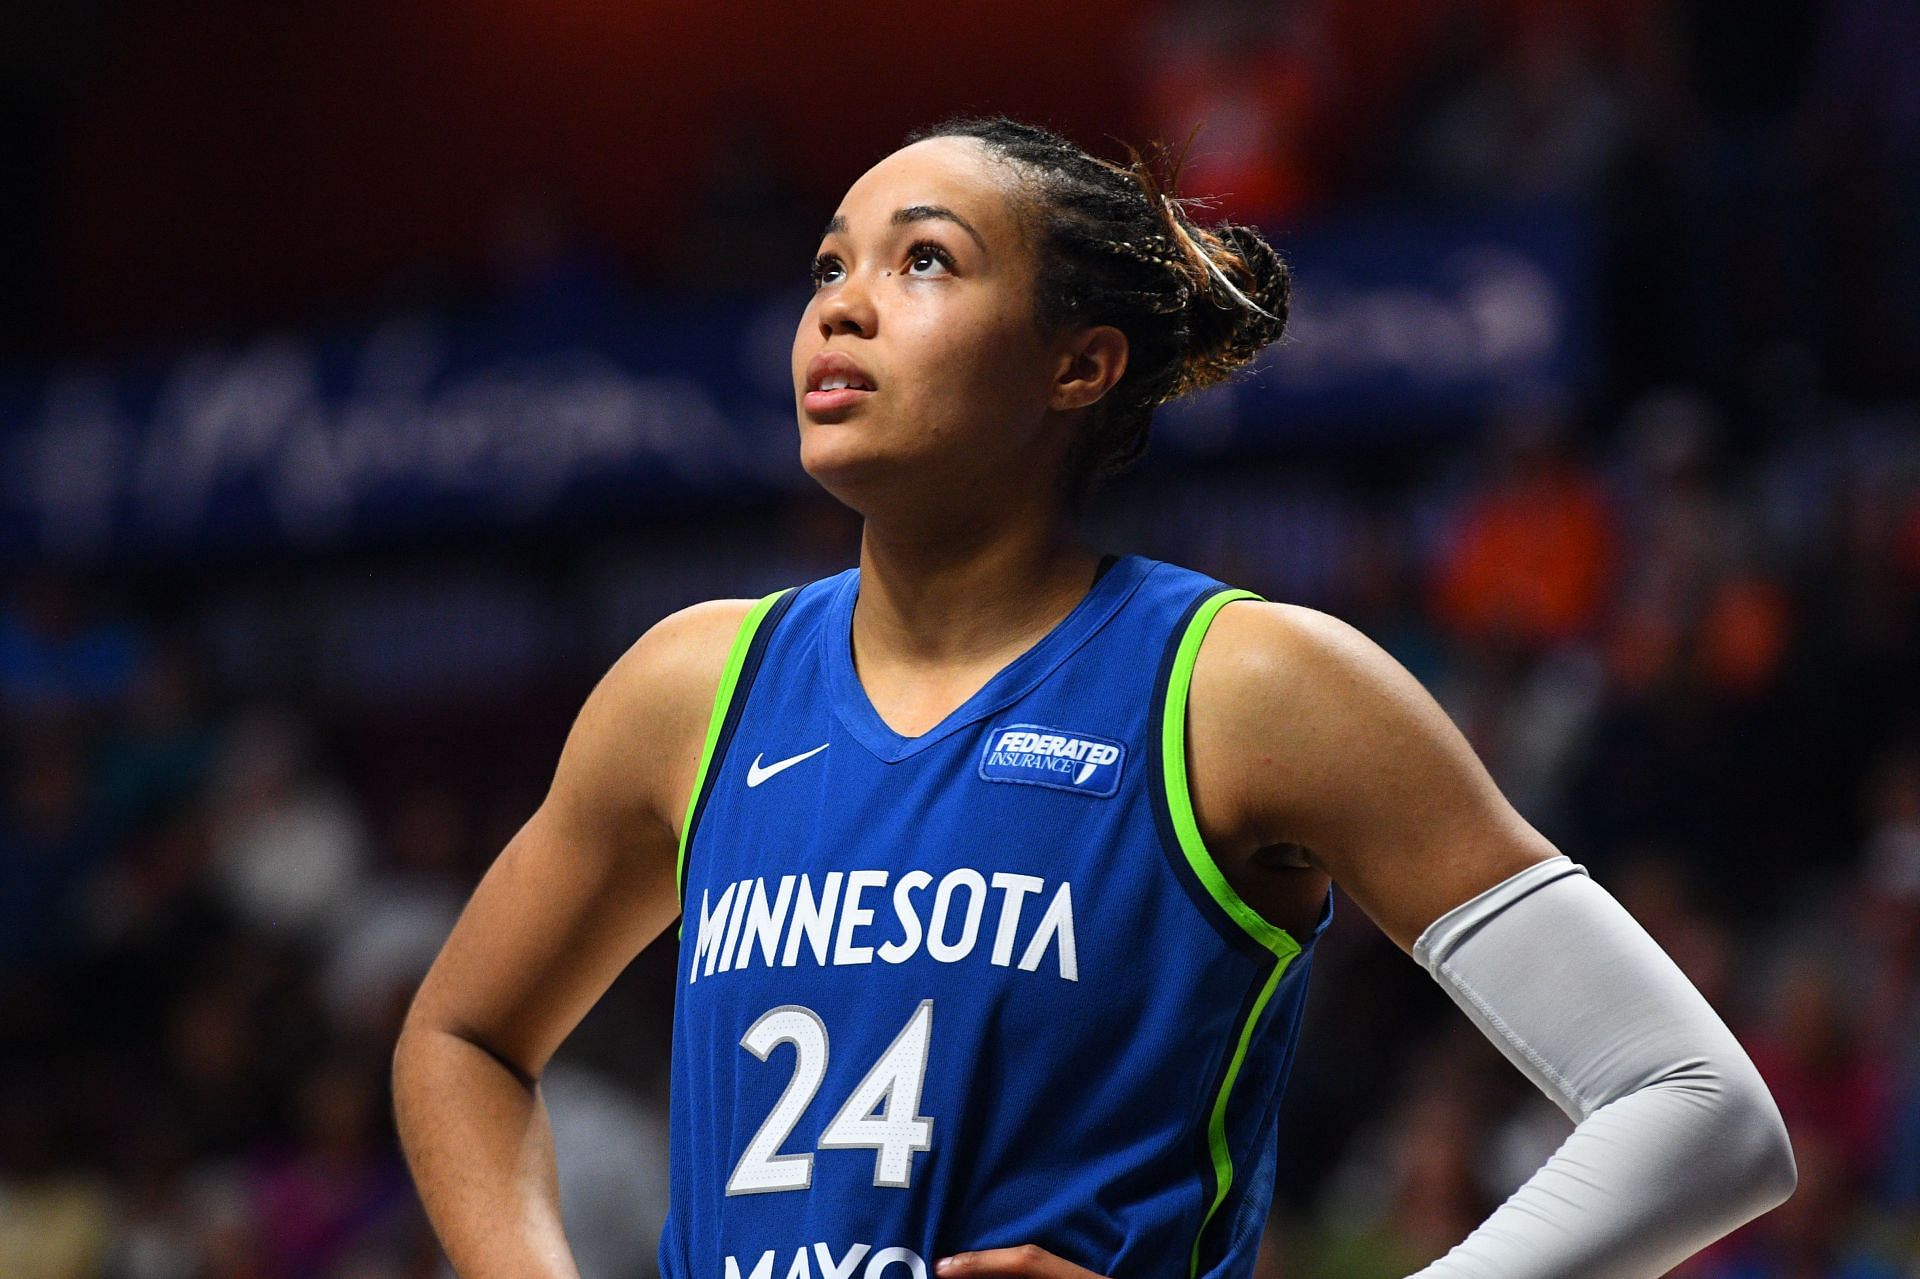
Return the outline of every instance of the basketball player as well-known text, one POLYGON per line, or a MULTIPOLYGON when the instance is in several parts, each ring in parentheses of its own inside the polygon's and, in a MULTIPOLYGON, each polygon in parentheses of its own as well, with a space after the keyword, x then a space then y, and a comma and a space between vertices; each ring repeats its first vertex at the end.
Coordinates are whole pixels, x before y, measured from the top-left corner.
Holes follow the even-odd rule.
POLYGON ((811 476, 865 518, 858 568, 756 601, 713 601, 665 618, 619 659, 581 708, 544 803, 488 871, 420 991, 395 1054, 395 1100, 402 1141, 431 1219, 464 1277, 572 1276, 539 1077, 551 1054, 629 960, 680 917, 671 1071, 670 1212, 659 1255, 666 1279, 922 1279, 1246 1276, 1271 1204, 1278 1103, 1295 1044, 1311 956, 1339 885, 1578 1126, 1532 1179, 1424 1276, 1652 1276, 1788 1195, 1796 1175, 1779 1112, 1741 1048, 1698 993, 1614 899, 1511 810, 1442 710, 1383 650, 1340 622, 1138 555, 1100 555, 1076 541, 1073 514, 1092 483, 1140 455, 1155 405, 1223 377, 1281 334, 1291 292, 1287 268, 1254 230, 1197 225, 1152 164, 1103 164, 1047 131, 1004 120, 965 120, 917 136, 854 183, 826 229, 792 353, 802 462, 811 476))

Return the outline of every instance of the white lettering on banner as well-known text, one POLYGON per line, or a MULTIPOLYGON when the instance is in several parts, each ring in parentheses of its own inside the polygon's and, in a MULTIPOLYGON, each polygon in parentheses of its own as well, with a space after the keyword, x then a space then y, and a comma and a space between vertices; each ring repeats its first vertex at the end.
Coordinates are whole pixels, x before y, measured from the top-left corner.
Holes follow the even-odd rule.
MULTIPOLYGON (((198 533, 322 543, 373 530, 422 498, 472 505, 466 520, 523 519, 556 509, 577 482, 621 470, 674 488, 728 481, 793 485, 805 478, 789 459, 751 444, 793 424, 785 361, 792 328, 784 299, 725 321, 743 379, 729 380, 721 365, 636 367, 632 340, 651 320, 593 337, 520 338, 501 347, 499 334, 402 314, 344 341, 292 334, 195 351, 158 372, 80 364, 47 377, 1 439, 0 522, 19 521, 42 548, 93 554, 120 544, 174 550, 198 533), (239 492, 269 520, 264 531, 222 514, 223 496, 239 492)), ((1259 374, 1167 405, 1165 427, 1184 448, 1213 455, 1259 439, 1278 402, 1316 434, 1351 417, 1347 398, 1388 385, 1393 405, 1426 403, 1436 392, 1484 406, 1517 380, 1548 378, 1591 345, 1573 318, 1584 303, 1577 273, 1588 252, 1572 235, 1565 250, 1519 241, 1499 225, 1453 225, 1446 218, 1389 236, 1424 264, 1377 277, 1352 249, 1331 246, 1311 294, 1296 301, 1302 340, 1257 358, 1259 374)), ((1578 226, 1555 218, 1545 223, 1553 242, 1578 226)))
POLYGON ((50 381, 43 419, 22 445, 34 477, 54 477, 53 464, 73 454, 62 442, 83 438, 111 439, 115 447, 94 452, 89 484, 41 483, 31 497, 52 545, 83 536, 94 550, 110 539, 114 504, 129 504, 140 529, 171 535, 199 529, 211 516, 217 495, 239 482, 257 486, 281 531, 297 540, 328 540, 344 533, 367 496, 384 488, 415 486, 429 494, 479 495, 514 519, 553 508, 569 485, 584 477, 654 458, 694 474, 734 447, 736 431, 707 389, 690 377, 638 374, 590 347, 537 352, 476 367, 455 364, 452 344, 437 326, 410 319, 380 325, 350 355, 355 374, 343 394, 325 388, 321 344, 297 338, 269 337, 237 349, 202 351, 182 360, 159 387, 150 415, 127 414, 116 378, 88 371, 50 381))
POLYGON ((804 950, 819 967, 869 964, 876 958, 897 965, 923 952, 940 963, 958 963, 982 949, 983 922, 995 897, 998 902, 986 959, 991 965, 1035 973, 1051 952, 1060 978, 1077 982, 1077 956, 1071 884, 1062 880, 1050 890, 1045 879, 1031 875, 960 867, 935 880, 929 872, 915 868, 892 882, 892 893, 882 896, 892 876, 879 868, 827 872, 817 890, 810 874, 782 875, 770 895, 764 878, 745 879, 723 886, 716 900, 702 888, 687 980, 759 966, 796 967, 804 950), (916 896, 932 888, 931 908, 923 926, 916 896), (1041 915, 1028 932, 1026 902, 1032 896, 1041 915))
POLYGON ((1527 254, 1491 242, 1453 252, 1435 264, 1435 287, 1384 287, 1372 281, 1350 282, 1336 274, 1321 280, 1312 297, 1312 338, 1287 347, 1281 359, 1271 349, 1255 362, 1263 377, 1279 386, 1308 389, 1364 378, 1397 377, 1427 387, 1486 377, 1547 362, 1567 340, 1568 301, 1560 280, 1527 254))

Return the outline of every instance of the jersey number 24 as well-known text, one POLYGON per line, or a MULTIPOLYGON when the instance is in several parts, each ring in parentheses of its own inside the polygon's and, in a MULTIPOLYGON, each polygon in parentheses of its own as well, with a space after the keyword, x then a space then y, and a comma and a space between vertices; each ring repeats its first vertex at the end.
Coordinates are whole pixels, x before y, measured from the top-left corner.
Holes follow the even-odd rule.
MULTIPOLYGON (((932 1118, 918 1113, 929 1053, 933 999, 923 999, 887 1048, 881 1053, 823 1130, 816 1146, 822 1149, 872 1148, 875 1152, 874 1186, 907 1188, 914 1153, 929 1150, 932 1118)), ((728 1196, 805 1189, 811 1184, 813 1154, 776 1154, 814 1097, 828 1068, 828 1032, 819 1014, 805 1006, 790 1004, 772 1008, 755 1020, 740 1040, 741 1045, 764 1062, 778 1045, 791 1042, 796 1050, 793 1074, 770 1112, 747 1145, 727 1181, 728 1196)))

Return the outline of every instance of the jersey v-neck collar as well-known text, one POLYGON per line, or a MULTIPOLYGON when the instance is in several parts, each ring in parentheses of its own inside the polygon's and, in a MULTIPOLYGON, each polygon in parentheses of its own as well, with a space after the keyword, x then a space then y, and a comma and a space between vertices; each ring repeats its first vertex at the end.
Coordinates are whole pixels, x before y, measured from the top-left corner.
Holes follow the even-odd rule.
POLYGON ((894 763, 916 754, 960 730, 1011 705, 1038 685, 1109 620, 1135 591, 1157 562, 1138 555, 1118 556, 1069 613, 1052 630, 999 671, 973 695, 925 733, 910 737, 898 733, 878 715, 858 678, 853 661, 851 627, 859 586, 859 569, 845 573, 824 618, 824 646, 831 701, 839 720, 881 762, 894 763))

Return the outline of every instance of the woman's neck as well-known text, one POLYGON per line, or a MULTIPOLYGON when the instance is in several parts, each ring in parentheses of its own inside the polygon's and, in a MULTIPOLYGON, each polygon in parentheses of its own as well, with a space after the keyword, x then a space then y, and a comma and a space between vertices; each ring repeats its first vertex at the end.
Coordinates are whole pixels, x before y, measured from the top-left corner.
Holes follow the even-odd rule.
POLYGON ((853 619, 853 641, 860 663, 962 668, 979 663, 1003 665, 1049 632, 1084 597, 1094 578, 1101 555, 1080 543, 1068 519, 1061 517, 1043 523, 972 529, 955 528, 902 530, 867 521, 863 528, 860 553, 861 587, 853 619))

